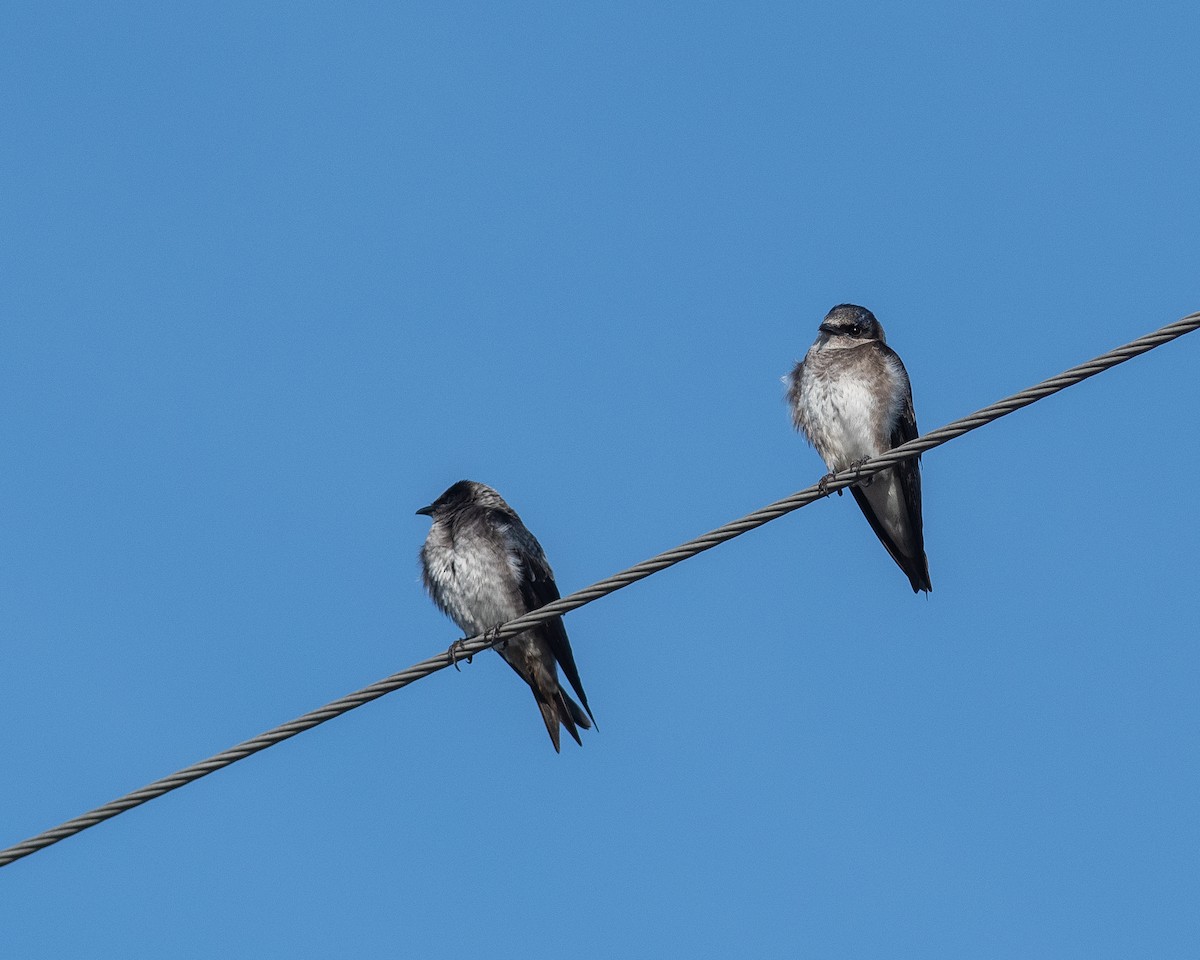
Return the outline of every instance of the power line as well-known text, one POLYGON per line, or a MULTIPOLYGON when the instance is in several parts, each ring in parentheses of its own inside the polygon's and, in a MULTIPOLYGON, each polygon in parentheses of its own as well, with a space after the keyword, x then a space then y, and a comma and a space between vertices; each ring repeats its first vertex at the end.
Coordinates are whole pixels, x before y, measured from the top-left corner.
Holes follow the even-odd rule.
MULTIPOLYGON (((555 616, 565 614, 765 524, 886 469, 901 460, 916 456, 1177 338, 1200 328, 1200 311, 1186 317, 891 450, 862 464, 860 468, 841 471, 822 485, 814 485, 509 622, 455 646, 455 658, 470 657, 555 616)), ((448 652, 439 654, 177 772, 6 849, 0 851, 0 866, 6 865, 191 782, 452 665, 453 659, 448 652)))

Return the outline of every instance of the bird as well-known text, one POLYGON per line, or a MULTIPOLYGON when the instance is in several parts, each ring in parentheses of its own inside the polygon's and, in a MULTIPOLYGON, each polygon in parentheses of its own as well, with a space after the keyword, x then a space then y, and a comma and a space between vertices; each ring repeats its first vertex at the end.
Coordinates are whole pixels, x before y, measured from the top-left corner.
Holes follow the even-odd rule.
MULTIPOLYGON (((802 361, 797 363, 788 379, 788 398, 794 425, 818 452, 832 473, 843 471, 918 436, 910 382, 901 358, 887 345, 883 327, 868 308, 849 303, 833 306, 819 326, 818 335, 802 361)), ((932 591, 923 534, 920 457, 911 457, 851 487, 851 492, 879 540, 909 580, 914 592, 932 591)))
MULTIPOLYGON (((478 635, 561 597, 541 545, 499 493, 485 484, 464 479, 452 485, 431 504, 416 511, 434 521, 420 552, 423 583, 434 604, 470 636, 478 635)), ((562 618, 557 616, 498 644, 496 651, 531 688, 556 752, 560 752, 560 725, 582 746, 579 729, 591 729, 595 721, 582 684, 562 618), (557 668, 561 668, 583 707, 560 686, 557 668)))

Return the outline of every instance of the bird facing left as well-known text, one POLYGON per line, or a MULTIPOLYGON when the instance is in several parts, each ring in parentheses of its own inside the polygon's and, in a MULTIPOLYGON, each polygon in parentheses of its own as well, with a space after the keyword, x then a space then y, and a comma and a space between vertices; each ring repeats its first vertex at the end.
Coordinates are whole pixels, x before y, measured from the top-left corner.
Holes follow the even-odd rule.
MULTIPOLYGON (((492 487, 466 479, 452 485, 433 503, 415 512, 431 517, 433 523, 420 553, 423 581, 434 603, 471 637, 561 598, 540 543, 527 529, 517 514, 492 487)), ((556 752, 560 750, 560 725, 582 746, 578 730, 592 728, 594 721, 561 617, 555 617, 499 644, 495 649, 532 690, 556 752), (575 702, 559 683, 558 668, 563 672, 582 705, 575 702)))

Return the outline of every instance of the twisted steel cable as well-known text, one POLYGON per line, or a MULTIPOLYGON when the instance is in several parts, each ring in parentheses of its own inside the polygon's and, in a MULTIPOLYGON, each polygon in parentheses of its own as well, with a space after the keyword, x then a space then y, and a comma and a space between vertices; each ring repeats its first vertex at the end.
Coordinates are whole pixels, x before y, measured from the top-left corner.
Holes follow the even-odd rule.
POLYGON ((1199 311, 908 442, 856 467, 829 476, 822 481, 627 569, 475 637, 458 642, 451 650, 437 655, 187 767, 0 852, 0 867, 8 864, 305 731, 472 656, 553 617, 565 614, 880 472, 903 460, 920 454, 1200 328, 1199 311))

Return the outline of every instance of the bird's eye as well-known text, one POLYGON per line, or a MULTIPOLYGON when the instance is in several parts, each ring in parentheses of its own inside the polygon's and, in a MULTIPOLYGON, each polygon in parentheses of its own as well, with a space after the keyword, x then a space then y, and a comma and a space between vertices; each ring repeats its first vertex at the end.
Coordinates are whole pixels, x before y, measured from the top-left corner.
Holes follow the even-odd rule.
POLYGON ((851 331, 852 335, 858 336, 862 334, 863 330, 862 325, 857 323, 852 326, 851 331))

